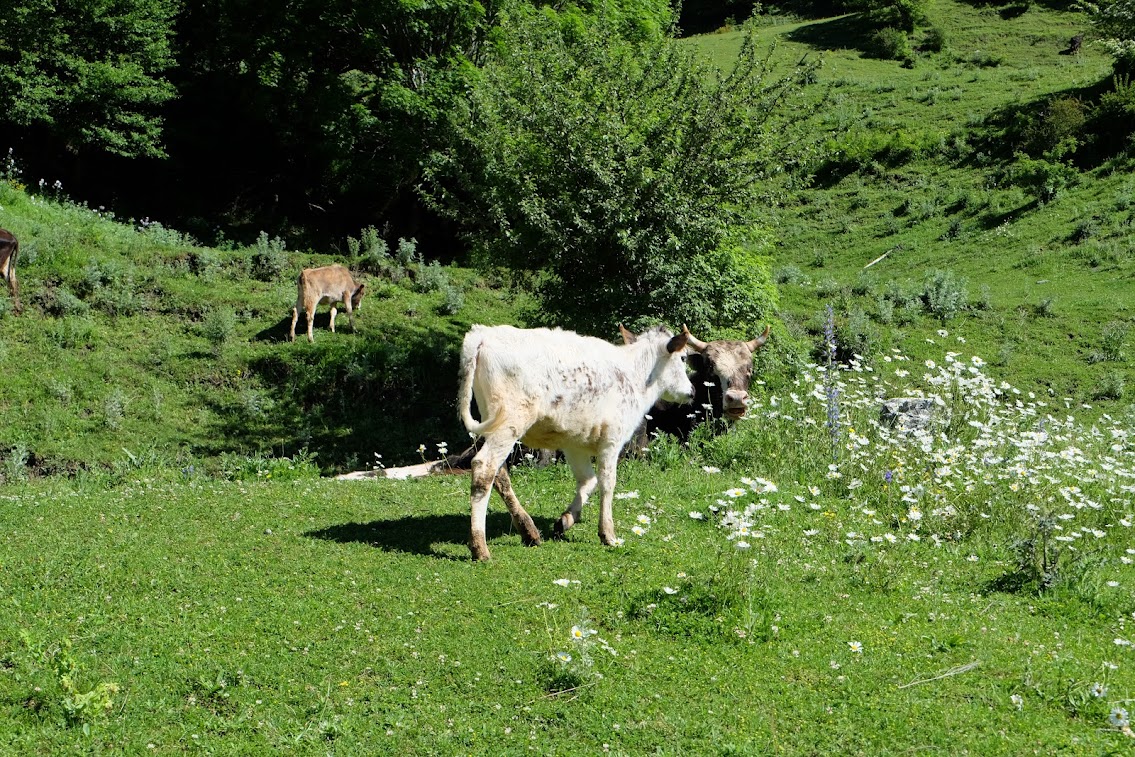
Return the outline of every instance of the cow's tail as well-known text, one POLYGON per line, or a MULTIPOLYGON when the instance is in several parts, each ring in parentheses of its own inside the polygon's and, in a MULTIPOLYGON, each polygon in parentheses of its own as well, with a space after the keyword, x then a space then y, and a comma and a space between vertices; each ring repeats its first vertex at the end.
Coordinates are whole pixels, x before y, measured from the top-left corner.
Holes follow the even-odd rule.
POLYGON ((463 342, 460 359, 459 374, 459 387, 457 400, 459 418, 470 433, 478 436, 491 425, 491 418, 479 423, 473 418, 471 407, 473 396, 473 386, 479 353, 482 343, 481 334, 475 329, 467 334, 463 342))

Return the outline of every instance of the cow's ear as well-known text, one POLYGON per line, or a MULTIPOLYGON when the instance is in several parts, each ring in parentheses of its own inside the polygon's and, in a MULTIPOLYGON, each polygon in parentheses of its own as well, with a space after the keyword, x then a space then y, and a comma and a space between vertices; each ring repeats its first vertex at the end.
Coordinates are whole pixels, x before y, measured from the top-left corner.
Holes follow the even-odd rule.
POLYGON ((365 284, 359 284, 357 288, 354 293, 354 296, 358 296, 362 294, 365 287, 365 284))
POLYGON ((630 332, 620 323, 618 326, 621 335, 625 344, 627 345, 635 343, 636 339, 635 335, 630 332))
POLYGON ((689 338, 688 330, 683 332, 671 338, 667 345, 667 351, 672 354, 679 351, 684 351, 687 345, 689 338))

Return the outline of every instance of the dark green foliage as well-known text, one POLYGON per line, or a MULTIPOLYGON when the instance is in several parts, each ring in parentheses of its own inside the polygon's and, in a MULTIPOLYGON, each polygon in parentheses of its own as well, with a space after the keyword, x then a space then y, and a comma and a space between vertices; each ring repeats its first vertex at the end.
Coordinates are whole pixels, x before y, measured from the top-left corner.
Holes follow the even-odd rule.
POLYGON ((1129 148, 1131 135, 1135 132, 1135 87, 1129 75, 1113 77, 1112 88, 1101 95, 1093 113, 1092 124, 1092 132, 1100 141, 1104 154, 1112 154, 1129 148))
POLYGON ((90 3, 73 0, 18 0, 0 12, 0 122, 48 135, 74 153, 87 148, 128 157, 163 157, 160 106, 176 94, 165 75, 174 62, 171 45, 177 3, 172 0, 124 0, 112 3, 90 3))
POLYGON ((946 48, 948 41, 946 32, 940 27, 933 26, 926 30, 926 31, 920 46, 920 51, 938 53, 946 48))
POLYGON ((1088 119, 1087 108, 1080 99, 1072 97, 1056 97, 1049 101, 1045 107, 1035 116, 1028 118, 1020 133, 1020 138, 1023 150, 1033 157, 1059 157, 1072 153, 1083 138, 1085 125, 1088 119))
POLYGON ((1020 187, 1038 202, 1047 203, 1054 200, 1068 187, 1075 184, 1078 179, 1078 173, 1074 167, 1063 161, 1040 158, 1036 159, 1030 158, 1022 154, 1018 154, 1018 160, 1010 169, 1009 178, 1012 185, 1020 187))
POLYGON ((907 33, 914 31, 915 26, 924 19, 926 10, 927 0, 854 0, 848 3, 849 7, 864 12, 880 27, 892 27, 900 31, 907 33))
POLYGON ((705 332, 726 325, 742 328, 762 321, 776 304, 765 257, 769 241, 759 227, 763 182, 792 157, 792 123, 803 117, 793 109, 803 72, 771 81, 750 35, 731 74, 718 78, 683 48, 663 39, 637 46, 584 19, 566 30, 557 20, 537 15, 516 19, 455 122, 453 149, 435 156, 428 170, 432 203, 462 225, 482 267, 504 266, 536 275, 529 280, 540 299, 540 318, 593 333, 612 334, 615 323, 684 322, 705 332))
POLYGON ((865 52, 868 56, 888 60, 905 60, 911 57, 912 52, 907 33, 899 29, 891 27, 885 27, 872 33, 868 39, 865 48, 865 52))

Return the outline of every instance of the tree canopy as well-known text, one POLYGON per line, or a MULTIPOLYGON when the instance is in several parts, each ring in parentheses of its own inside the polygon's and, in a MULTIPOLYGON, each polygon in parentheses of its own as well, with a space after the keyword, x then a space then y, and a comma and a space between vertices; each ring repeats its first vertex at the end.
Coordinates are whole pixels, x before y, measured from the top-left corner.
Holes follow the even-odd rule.
POLYGON ((509 20, 505 37, 474 81, 465 110, 454 115, 452 147, 436 153, 427 173, 430 199, 459 223, 478 261, 531 273, 545 319, 598 333, 611 330, 613 320, 683 320, 700 329, 756 323, 775 305, 764 256, 769 239, 760 225, 770 178, 783 168, 794 131, 789 126, 806 115, 795 102, 811 69, 801 66, 785 76, 773 77, 750 35, 732 72, 718 76, 683 47, 662 37, 636 43, 592 21, 532 12, 509 20))
POLYGON ((51 131, 69 151, 92 148, 127 157, 163 156, 161 105, 176 95, 166 76, 174 61, 171 45, 172 25, 179 4, 174 0, 118 0, 94 4, 77 0, 22 0, 0 14, 0 111, 7 122, 26 129, 51 131))

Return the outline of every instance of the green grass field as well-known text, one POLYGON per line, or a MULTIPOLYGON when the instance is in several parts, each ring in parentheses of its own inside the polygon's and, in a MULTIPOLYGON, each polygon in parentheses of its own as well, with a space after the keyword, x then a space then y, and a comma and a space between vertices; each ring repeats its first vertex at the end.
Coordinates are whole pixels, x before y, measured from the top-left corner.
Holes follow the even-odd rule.
MULTIPOLYGON (((648 463, 624 462, 615 513, 623 546, 602 548, 588 518, 563 541, 525 549, 499 506, 489 517, 492 563, 468 560, 468 480, 462 476, 346 482, 315 478, 310 466, 240 481, 217 481, 193 471, 143 470, 126 480, 55 480, 6 488, 0 518, 4 613, 0 615, 0 748, 15 755, 90 752, 551 753, 899 754, 913 749, 944 754, 1119 754, 1131 747, 1126 713, 1133 686, 1131 487, 1135 456, 1130 438, 1052 418, 1038 435, 1036 401, 1014 408, 1012 391, 997 399, 987 377, 945 365, 919 381, 902 371, 803 378, 797 391, 769 400, 727 437, 704 439, 675 457, 662 445, 648 463), (907 437, 877 423, 871 398, 879 386, 911 382, 939 394, 949 409, 934 433, 907 437), (843 418, 830 427, 832 401, 843 418)), ((516 488, 545 535, 573 492, 570 472, 555 466, 514 472, 516 488)))
MULTIPOLYGON (((1039 204, 1012 178, 1019 165, 1006 125, 1015 111, 1034 115, 1050 96, 1092 97, 1110 62, 1090 44, 1077 56, 1059 55, 1083 17, 1038 5, 1007 8, 934 0, 928 21, 946 32, 943 52, 915 55, 913 68, 862 57, 857 19, 769 19, 760 35, 779 38, 782 61, 821 55, 829 102, 817 115, 816 180, 771 209, 783 326, 762 358, 752 413, 725 435, 696 434, 689 447, 657 438, 645 459, 621 462, 615 515, 621 548, 599 545, 592 506, 566 540, 525 549, 495 497, 489 515, 491 563, 469 561, 469 479, 335 481, 329 473, 437 459, 439 442, 456 451, 467 439, 454 414, 457 345, 469 323, 523 323, 530 301, 502 283, 458 267, 438 268, 362 252, 288 250, 267 238, 250 247, 201 248, 177 232, 25 192, 30 176, 0 180, 0 224, 21 237, 24 313, 0 307, 0 754, 747 754, 1129 754, 1135 689, 1135 422, 1131 352, 1135 266, 1129 245, 1135 186, 1122 155, 1080 165, 1055 197, 1039 204), (315 344, 285 342, 298 269, 331 261, 349 262, 369 283, 356 334, 317 318, 315 344), (938 400, 930 431, 906 435, 879 421, 880 398, 921 395, 938 400), (827 365, 826 327, 844 364, 827 365)), ((545 535, 574 492, 569 470, 516 467, 515 490, 545 535)), ((723 65, 738 48, 731 31, 689 40, 723 65)))

